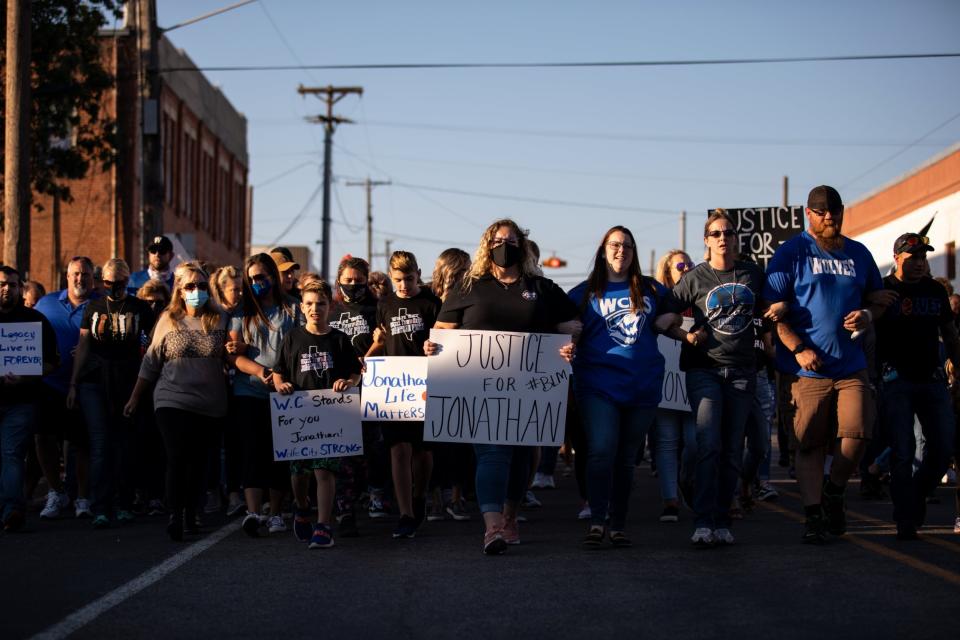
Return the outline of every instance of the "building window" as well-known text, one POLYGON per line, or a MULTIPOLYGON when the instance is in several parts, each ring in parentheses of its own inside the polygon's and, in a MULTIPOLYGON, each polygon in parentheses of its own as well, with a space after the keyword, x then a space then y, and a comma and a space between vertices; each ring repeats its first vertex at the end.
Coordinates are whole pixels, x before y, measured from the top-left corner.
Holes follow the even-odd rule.
POLYGON ((946 254, 947 272, 946 277, 951 281, 957 278, 956 257, 956 242, 952 241, 946 244, 946 254))

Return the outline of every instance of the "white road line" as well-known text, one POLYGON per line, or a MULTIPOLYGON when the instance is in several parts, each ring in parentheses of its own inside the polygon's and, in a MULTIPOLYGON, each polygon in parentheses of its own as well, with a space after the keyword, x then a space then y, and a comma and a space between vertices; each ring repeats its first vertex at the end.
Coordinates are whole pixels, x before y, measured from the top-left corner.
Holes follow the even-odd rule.
POLYGON ((239 530, 235 522, 226 525, 128 582, 71 614, 58 623, 33 636, 30 640, 58 640, 66 637, 88 624, 107 611, 152 585, 231 534, 239 530))

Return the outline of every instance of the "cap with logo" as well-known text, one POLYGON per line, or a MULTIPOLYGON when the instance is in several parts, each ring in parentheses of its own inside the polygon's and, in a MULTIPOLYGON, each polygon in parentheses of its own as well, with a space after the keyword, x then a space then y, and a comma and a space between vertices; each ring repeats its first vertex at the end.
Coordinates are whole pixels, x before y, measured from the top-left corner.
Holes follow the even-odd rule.
POLYGON ((146 247, 149 252, 160 253, 167 253, 173 251, 173 245, 170 239, 163 235, 159 235, 154 237, 150 244, 146 247))
POLYGON ((934 247, 929 244, 929 238, 915 233, 905 233, 897 238, 894 244, 894 255, 898 255, 902 253, 909 253, 913 255, 921 252, 934 251, 934 247))
POLYGON ((825 185, 820 185, 813 188, 809 193, 807 203, 807 208, 820 211, 841 212, 844 206, 839 193, 833 187, 825 185))

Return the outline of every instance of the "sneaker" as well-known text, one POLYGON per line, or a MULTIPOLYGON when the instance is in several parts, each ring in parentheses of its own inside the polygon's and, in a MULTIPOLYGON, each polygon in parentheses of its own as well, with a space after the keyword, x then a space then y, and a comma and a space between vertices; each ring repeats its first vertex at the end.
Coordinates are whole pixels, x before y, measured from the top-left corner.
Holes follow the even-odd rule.
POLYGON ((281 533, 287 531, 287 528, 281 515, 275 515, 269 517, 267 525, 269 533, 281 533))
POLYGON ((471 517, 467 511, 463 499, 455 501, 450 501, 447 505, 445 509, 448 515, 456 521, 469 521, 471 517))
POLYGON ((953 532, 955 533, 960 534, 960 516, 958 516, 955 520, 953 532))
POLYGON ((715 543, 722 546, 725 545, 732 545, 735 541, 731 531, 727 528, 719 528, 713 531, 713 535, 715 543))
POLYGON ((556 484, 554 476, 551 474, 549 475, 545 475, 544 480, 544 484, 543 489, 556 489, 556 484))
POLYGON ((754 489, 754 495, 756 500, 761 502, 778 500, 779 494, 773 486, 768 481, 762 480, 755 484, 754 489))
POLYGON ((505 518, 501 533, 504 542, 508 545, 520 545, 520 538, 518 522, 516 518, 505 518))
POLYGON ((65 492, 61 493, 51 490, 47 494, 46 503, 40 514, 41 519, 54 519, 59 517, 62 510, 69 506, 70 502, 70 498, 65 492))
POLYGON ((545 482, 545 474, 539 473, 541 472, 536 472, 533 480, 530 486, 531 489, 542 489, 546 487, 545 482))
POLYGON ((296 539, 301 542, 309 542, 314 531, 314 526, 311 520, 311 512, 307 510, 301 510, 297 509, 294 517, 293 528, 296 539))
POLYGON ((259 529, 261 524, 261 520, 259 515, 252 513, 248 511, 241 524, 241 527, 245 533, 251 537, 259 537, 259 529))
POLYGON ((198 514, 190 512, 185 512, 183 519, 183 531, 185 535, 199 535, 202 523, 198 514))
POLYGON ((446 513, 442 505, 438 500, 431 505, 431 509, 426 518, 430 522, 442 521, 446 519, 446 513))
POLYGON ((711 529, 704 527, 698 527, 695 531, 691 538, 691 543, 698 548, 709 548, 714 546, 715 542, 713 532, 711 529))
POLYGON ((397 526, 392 534, 393 539, 408 538, 414 538, 417 530, 416 520, 412 517, 404 515, 401 515, 397 526))
POLYGON ((119 510, 117 513, 117 521, 122 524, 135 522, 136 517, 133 512, 126 510, 119 510))
POLYGON ((237 495, 230 496, 226 512, 227 517, 234 517, 245 511, 246 506, 244 501, 237 495))
POLYGON ((588 502, 584 501, 579 512, 578 511, 577 520, 590 520, 592 517, 592 512, 588 502))
POLYGON ((500 555, 507 551, 507 544, 503 538, 501 531, 497 529, 487 531, 484 535, 484 540, 482 550, 485 555, 500 555))
POLYGON ((821 545, 825 543, 827 539, 826 530, 826 524, 822 515, 817 514, 813 516, 808 516, 805 521, 805 526, 801 541, 806 544, 812 544, 821 545))
POLYGON ((588 531, 588 533, 581 542, 581 546, 586 549, 598 549, 603 546, 604 534, 604 529, 602 526, 592 525, 588 531))
POLYGON ((25 517, 23 512, 16 509, 11 510, 3 521, 3 530, 7 532, 12 532, 20 530, 25 525, 25 517))
POLYGON ((207 493, 207 500, 204 509, 204 513, 218 513, 222 508, 222 500, 219 491, 211 491, 207 493))
POLYGON ((846 531, 845 499, 843 494, 837 495, 824 494, 822 494, 823 507, 827 531, 832 535, 838 536, 843 535, 846 531))
POLYGON ((75 501, 75 514, 77 518, 92 518, 93 514, 90 505, 90 501, 85 498, 77 498, 75 501))
POLYGON ((357 537, 360 535, 359 530, 356 523, 356 519, 352 512, 342 515, 338 524, 338 534, 342 537, 348 538, 357 537))
POLYGON ((611 543, 614 548, 627 548, 632 546, 632 542, 626 535, 624 531, 609 531, 609 538, 611 543))
POLYGON ((153 499, 149 501, 147 512, 147 516, 157 516, 164 515, 166 512, 165 508, 161 500, 157 499, 153 499))
POLYGON ((330 526, 318 523, 313 527, 308 549, 329 548, 334 546, 334 541, 330 526))
POLYGON ((659 522, 670 523, 674 523, 679 521, 679 507, 669 505, 664 507, 659 518, 659 522))
POLYGON ((370 497, 368 508, 368 516, 372 519, 379 519, 388 517, 388 513, 384 505, 381 497, 373 494, 370 497))
POLYGON ((92 525, 94 529, 107 529, 110 525, 110 521, 108 517, 104 515, 96 515, 92 521, 92 525))
POLYGON ((537 499, 533 492, 528 490, 525 495, 521 503, 521 506, 527 508, 538 508, 542 507, 542 503, 537 499))

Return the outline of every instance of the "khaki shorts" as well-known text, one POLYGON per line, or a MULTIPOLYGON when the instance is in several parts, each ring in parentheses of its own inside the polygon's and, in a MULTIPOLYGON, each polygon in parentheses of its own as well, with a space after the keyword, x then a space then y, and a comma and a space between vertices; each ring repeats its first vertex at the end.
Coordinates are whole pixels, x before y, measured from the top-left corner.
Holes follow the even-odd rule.
POLYGON ((875 406, 874 391, 864 369, 843 378, 832 379, 794 376, 790 385, 792 403, 795 409, 794 432, 800 449, 805 450, 830 445, 835 438, 870 439, 872 433, 872 427, 875 420, 875 406))

